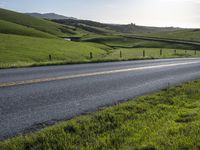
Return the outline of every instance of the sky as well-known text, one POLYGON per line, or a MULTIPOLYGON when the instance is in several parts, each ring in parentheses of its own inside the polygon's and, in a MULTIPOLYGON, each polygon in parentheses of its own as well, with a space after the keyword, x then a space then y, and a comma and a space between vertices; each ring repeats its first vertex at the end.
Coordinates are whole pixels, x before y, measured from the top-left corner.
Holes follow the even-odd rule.
POLYGON ((20 12, 32 12, 47 13, 51 12, 71 17, 82 19, 92 20, 101 22, 106 23, 125 24, 134 23, 138 25, 152 26, 167 27, 172 26, 176 27, 195 28, 200 28, 200 0, 0 0, 0 7, 20 12))

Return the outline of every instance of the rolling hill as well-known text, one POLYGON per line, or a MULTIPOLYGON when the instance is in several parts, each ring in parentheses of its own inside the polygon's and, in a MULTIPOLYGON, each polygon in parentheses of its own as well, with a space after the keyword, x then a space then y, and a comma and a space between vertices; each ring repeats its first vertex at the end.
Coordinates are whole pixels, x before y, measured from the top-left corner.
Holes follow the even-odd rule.
POLYGON ((111 30, 113 32, 124 33, 128 34, 133 33, 146 33, 151 32, 149 33, 156 32, 164 32, 175 31, 180 30, 180 28, 166 27, 154 27, 140 26, 132 23, 130 24, 125 25, 115 24, 107 24, 93 21, 87 20, 69 19, 61 19, 59 20, 54 20, 55 22, 63 24, 68 25, 79 27, 84 26, 82 25, 89 26, 90 26, 98 28, 102 28, 107 30, 111 30))
MULTIPOLYGON (((15 23, 11 25, 17 24, 23 26, 27 28, 32 28, 39 31, 54 35, 54 36, 63 37, 71 35, 77 34, 74 28, 63 25, 50 21, 47 20, 34 17, 24 14, 8 10, 0 8, 0 20, 1 20, 13 23, 15 23)), ((5 22, 4 23, 5 25, 5 22)))
POLYGON ((45 19, 54 20, 69 19, 75 19, 77 18, 69 17, 68 17, 54 13, 43 13, 45 14, 37 13, 25 13, 25 14, 35 17, 44 18, 45 19))
POLYGON ((153 36, 161 38, 168 38, 198 40, 200 33, 198 29, 185 30, 177 28, 166 28, 148 27, 138 26, 133 24, 127 25, 120 25, 106 24, 92 21, 75 19, 49 20, 20 13, 4 9, 0 9, 0 68, 5 68, 26 66, 57 64, 78 63, 100 61, 107 61, 120 60, 137 59, 175 57, 187 57, 194 56, 195 52, 191 50, 191 54, 185 53, 185 49, 192 50, 192 49, 199 50, 195 45, 169 42, 152 40, 147 38, 139 39, 133 37, 136 35, 145 36, 143 37, 153 36), (163 48, 165 49, 165 56, 159 56, 159 50, 163 48), (142 53, 144 49, 148 51, 146 57, 142 57, 142 53), (174 49, 179 49, 179 55, 174 54, 174 49), (119 53, 124 53, 123 58, 119 58, 119 53), (71 38, 73 41, 67 41, 63 38, 71 38), (93 59, 90 58, 90 52, 93 52, 93 59), (52 60, 49 60, 49 55, 52 55, 52 60))
POLYGON ((162 33, 163 32, 151 33, 146 33, 140 34, 140 35, 152 37, 164 38, 173 39, 186 40, 191 41, 195 41, 200 42, 200 29, 186 29, 182 30, 170 32, 166 32, 162 33))
POLYGON ((48 33, 37 30, 33 28, 28 27, 18 24, 2 20, 0 20, 0 33, 10 34, 23 35, 37 37, 51 38, 55 38, 56 36, 53 35, 48 33))
MULTIPOLYGON (((107 33, 112 32, 120 32, 125 33, 144 32, 160 32, 171 31, 175 31, 180 30, 180 28, 168 27, 155 27, 139 26, 132 23, 130 24, 125 25, 117 24, 110 24, 102 23, 94 21, 88 20, 83 20, 71 17, 68 17, 61 15, 53 13, 47 13, 43 14, 39 13, 25 13, 31 16, 53 20, 56 22, 63 24, 68 25, 79 27, 84 29, 87 31, 91 32, 90 28, 96 29, 95 28, 103 30, 107 30, 107 33), (86 27, 88 28, 83 28, 86 27)), ((100 34, 105 34, 105 32, 100 32, 100 34)))
POLYGON ((92 52, 94 57, 99 58, 103 57, 107 52, 109 48, 105 46, 99 44, 83 42, 75 42, 60 40, 62 39, 32 37, 28 36, 17 35, 5 34, 1 34, 0 32, 0 68, 6 68, 23 66, 40 65, 69 63, 78 62, 86 62, 90 61, 90 57, 89 56, 90 52, 92 52), (49 60, 49 55, 51 55, 53 60, 49 60))

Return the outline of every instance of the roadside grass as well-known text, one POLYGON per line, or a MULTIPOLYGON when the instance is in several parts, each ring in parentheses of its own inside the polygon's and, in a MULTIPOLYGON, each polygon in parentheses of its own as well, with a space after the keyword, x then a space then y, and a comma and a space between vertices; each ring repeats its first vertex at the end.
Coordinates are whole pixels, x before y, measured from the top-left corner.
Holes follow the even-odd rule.
POLYGON ((21 62, 19 61, 15 63, 9 64, 8 63, 0 64, 0 69, 9 69, 14 68, 31 67, 48 66, 65 65, 81 64, 96 63, 114 62, 121 61, 129 61, 144 60, 148 60, 153 59, 155 58, 150 58, 146 57, 148 58, 139 58, 123 59, 107 59, 109 58, 105 59, 93 59, 89 60, 89 59, 78 61, 74 60, 68 61, 53 61, 37 62, 21 62))
POLYGON ((185 57, 183 58, 190 57, 200 57, 200 51, 190 50, 177 49, 159 48, 124 48, 117 48, 119 49, 111 50, 111 52, 105 57, 108 58, 116 59, 120 57, 120 51, 121 53, 121 58, 123 59, 140 58, 170 58, 185 57))
POLYGON ((0 142, 0 149, 5 150, 45 150, 50 149, 54 150, 59 149, 75 150, 82 149, 124 149, 128 150, 137 149, 150 149, 152 150, 157 149, 161 150, 168 149, 200 149, 200 80, 178 86, 167 89, 157 93, 141 97, 107 108, 102 109, 94 113, 77 117, 71 120, 59 123, 50 127, 45 128, 40 131, 26 135, 17 137, 0 142))

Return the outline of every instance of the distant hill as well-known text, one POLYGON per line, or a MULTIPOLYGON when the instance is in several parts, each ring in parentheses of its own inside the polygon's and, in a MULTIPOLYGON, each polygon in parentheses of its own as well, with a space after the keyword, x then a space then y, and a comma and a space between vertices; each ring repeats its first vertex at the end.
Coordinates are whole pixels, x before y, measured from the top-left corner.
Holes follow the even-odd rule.
POLYGON ((97 22, 89 20, 81 20, 75 19, 77 20, 71 19, 59 19, 55 20, 52 20, 58 23, 68 25, 77 27, 82 28, 84 28, 84 30, 88 30, 84 27, 86 26, 98 28, 102 28, 107 30, 111 30, 116 32, 125 33, 139 33, 143 32, 147 33, 160 32, 168 32, 180 30, 182 28, 168 27, 154 27, 142 26, 131 23, 132 24, 109 24, 97 22))
POLYGON ((181 39, 190 40, 195 41, 193 40, 199 41, 200 29, 185 29, 170 27, 153 27, 143 26, 137 25, 133 23, 127 24, 109 24, 88 20, 82 20, 64 16, 52 13, 43 14, 37 13, 33 13, 25 14, 12 11, 0 8, 0 33, 13 34, 30 36, 39 37, 46 37, 50 38, 61 37, 70 37, 76 40, 82 39, 86 39, 94 37, 94 38, 98 38, 98 36, 112 36, 110 35, 118 36, 126 34, 127 35, 141 35, 151 37, 159 37, 166 38, 181 39), (43 18, 45 15, 48 20, 43 18))
POLYGON ((31 16, 48 19, 51 20, 55 21, 55 22, 67 25, 74 26, 78 28, 80 28, 89 32, 93 32, 99 34, 105 34, 111 32, 131 33, 140 32, 151 32, 149 33, 156 32, 168 32, 180 30, 180 28, 170 27, 156 27, 140 26, 132 23, 130 24, 123 24, 125 25, 119 24, 109 24, 97 22, 96 21, 86 20, 77 19, 72 17, 68 17, 61 15, 53 13, 43 13, 45 14, 37 13, 25 13, 31 16))
POLYGON ((45 14, 37 13, 25 13, 28 15, 35 17, 43 18, 46 19, 53 20, 68 19, 72 19, 76 20, 76 18, 63 16, 64 15, 60 15, 53 13, 43 13, 45 14))

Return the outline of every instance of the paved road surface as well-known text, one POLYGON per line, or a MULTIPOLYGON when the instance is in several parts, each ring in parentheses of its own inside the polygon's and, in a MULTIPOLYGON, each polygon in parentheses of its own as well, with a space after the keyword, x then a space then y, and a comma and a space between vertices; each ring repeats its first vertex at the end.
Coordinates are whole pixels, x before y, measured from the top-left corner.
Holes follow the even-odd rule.
POLYGON ((59 66, 40 67, 30 68, 12 69, 0 70, 0 139, 4 139, 16 135, 26 132, 44 125, 53 123, 58 120, 66 119, 87 112, 93 111, 100 107, 114 104, 120 101, 126 100, 155 91, 168 87, 168 84, 173 85, 190 80, 200 78, 200 59, 166 59, 164 60, 154 60, 138 61, 118 62, 108 63, 90 64, 59 66))

